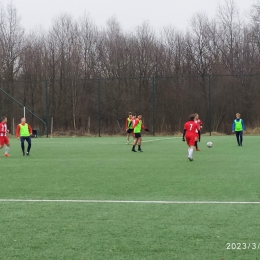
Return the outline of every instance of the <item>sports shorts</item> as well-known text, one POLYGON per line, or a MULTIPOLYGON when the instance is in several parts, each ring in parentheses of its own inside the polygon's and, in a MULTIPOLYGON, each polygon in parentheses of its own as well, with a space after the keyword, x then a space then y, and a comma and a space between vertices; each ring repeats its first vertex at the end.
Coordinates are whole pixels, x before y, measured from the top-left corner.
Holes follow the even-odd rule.
POLYGON ((140 138, 141 137, 141 133, 134 133, 135 137, 136 138, 140 138))
POLYGON ((133 131, 133 129, 127 129, 127 133, 132 133, 133 131))
POLYGON ((9 140, 7 136, 0 136, 0 146, 4 146, 6 143, 6 145, 9 144, 9 140))
POLYGON ((196 135, 190 135, 186 136, 186 141, 188 146, 195 146, 195 142, 197 139, 196 135))

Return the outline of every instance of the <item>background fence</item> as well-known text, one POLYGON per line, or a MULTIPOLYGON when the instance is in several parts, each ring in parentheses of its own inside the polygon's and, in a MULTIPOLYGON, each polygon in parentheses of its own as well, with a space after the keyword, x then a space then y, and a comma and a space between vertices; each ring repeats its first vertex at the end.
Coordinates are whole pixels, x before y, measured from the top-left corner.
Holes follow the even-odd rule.
POLYGON ((135 78, 86 79, 64 80, 55 81, 47 80, 35 82, 18 81, 10 82, 0 82, 0 113, 8 116, 10 129, 15 128, 23 114, 23 107, 26 107, 26 118, 29 123, 42 134, 50 134, 50 130, 59 134, 91 134, 96 135, 125 133, 125 119, 130 111, 134 113, 139 113, 143 115, 145 125, 151 130, 150 134, 171 134, 181 131, 188 115, 192 113, 197 112, 204 123, 204 133, 213 131, 231 133, 231 125, 236 112, 240 112, 248 127, 259 127, 260 96, 259 75, 232 76, 226 75, 208 75, 206 76, 135 78))

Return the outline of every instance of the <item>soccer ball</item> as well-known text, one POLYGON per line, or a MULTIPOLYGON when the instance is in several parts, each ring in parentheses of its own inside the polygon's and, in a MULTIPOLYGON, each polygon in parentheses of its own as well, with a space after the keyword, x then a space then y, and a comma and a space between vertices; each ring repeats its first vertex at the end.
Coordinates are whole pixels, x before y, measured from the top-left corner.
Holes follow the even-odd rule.
POLYGON ((212 148, 213 144, 212 142, 207 142, 207 146, 208 148, 212 148))

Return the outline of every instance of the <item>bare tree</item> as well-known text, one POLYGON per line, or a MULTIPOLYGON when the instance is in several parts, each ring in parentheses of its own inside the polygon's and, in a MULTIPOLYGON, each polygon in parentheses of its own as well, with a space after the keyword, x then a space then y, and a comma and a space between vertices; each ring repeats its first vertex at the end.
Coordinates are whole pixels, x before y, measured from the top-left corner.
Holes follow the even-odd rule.
MULTIPOLYGON (((0 77, 4 83, 4 89, 13 96, 15 91, 14 86, 14 82, 15 78, 19 75, 21 66, 20 57, 21 52, 24 48, 24 31, 20 24, 20 19, 14 6, 9 4, 6 9, 0 6, 0 46, 1 62, 0 77)), ((14 114, 14 105, 12 101, 5 96, 1 100, 5 105, 5 113, 12 117, 14 114)))

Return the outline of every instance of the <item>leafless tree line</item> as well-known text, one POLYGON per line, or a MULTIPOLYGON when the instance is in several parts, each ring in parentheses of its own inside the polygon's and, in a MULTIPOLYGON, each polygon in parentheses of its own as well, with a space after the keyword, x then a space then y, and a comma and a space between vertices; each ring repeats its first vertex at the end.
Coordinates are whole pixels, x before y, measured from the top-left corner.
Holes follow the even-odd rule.
MULTIPOLYGON (((47 90, 49 118, 54 117, 54 130, 86 130, 90 121, 90 133, 97 133, 98 122, 101 122, 102 133, 120 133, 124 128, 124 120, 129 111, 143 114, 145 122, 151 129, 153 122, 156 132, 170 133, 181 130, 183 123, 191 112, 198 112, 205 123, 205 130, 228 132, 235 113, 240 112, 248 126, 254 127, 259 125, 260 95, 259 83, 260 77, 260 4, 252 7, 250 22, 241 21, 233 0, 228 0, 224 6, 220 6, 215 19, 210 19, 204 14, 197 14, 192 17, 189 28, 184 32, 169 27, 162 30, 159 35, 145 22, 132 32, 124 32, 117 21, 113 18, 108 21, 105 29, 99 29, 87 15, 76 20, 68 15, 58 17, 48 32, 38 31, 28 33, 22 28, 18 12, 13 5, 0 7, 0 87, 40 117, 46 120, 46 106, 45 85, 49 86, 47 90)), ((6 95, 0 92, 0 112, 11 118, 19 118, 23 110, 6 95)), ((35 118, 31 117, 34 126, 38 128, 40 124, 35 118)))

